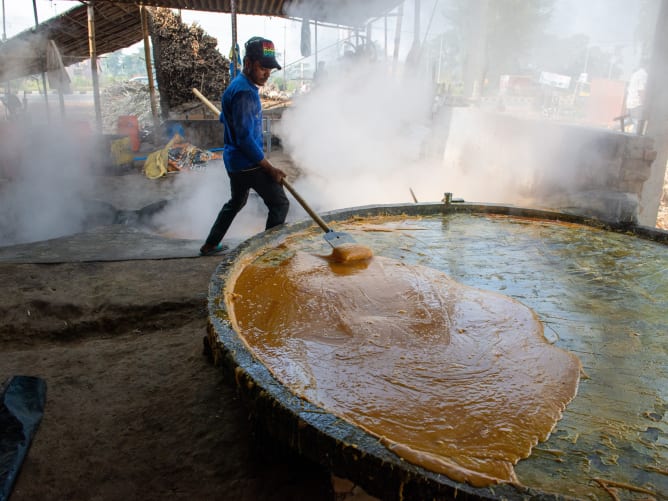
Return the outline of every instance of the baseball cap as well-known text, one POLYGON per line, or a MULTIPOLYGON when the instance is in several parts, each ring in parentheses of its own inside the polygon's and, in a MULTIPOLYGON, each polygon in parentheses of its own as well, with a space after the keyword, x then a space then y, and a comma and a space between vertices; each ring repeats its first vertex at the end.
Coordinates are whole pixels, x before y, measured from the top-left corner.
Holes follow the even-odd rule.
POLYGON ((251 59, 259 61, 262 66, 266 68, 279 69, 282 69, 275 57, 275 48, 272 41, 261 37, 253 37, 246 42, 245 47, 245 55, 251 59))

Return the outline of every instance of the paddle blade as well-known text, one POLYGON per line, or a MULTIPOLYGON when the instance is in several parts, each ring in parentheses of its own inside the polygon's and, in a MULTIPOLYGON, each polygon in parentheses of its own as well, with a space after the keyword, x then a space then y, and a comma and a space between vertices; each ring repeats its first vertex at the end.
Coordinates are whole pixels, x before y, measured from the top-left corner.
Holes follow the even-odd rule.
POLYGON ((324 235, 325 240, 334 248, 338 246, 343 244, 356 243, 352 236, 347 233, 331 231, 327 231, 324 235))

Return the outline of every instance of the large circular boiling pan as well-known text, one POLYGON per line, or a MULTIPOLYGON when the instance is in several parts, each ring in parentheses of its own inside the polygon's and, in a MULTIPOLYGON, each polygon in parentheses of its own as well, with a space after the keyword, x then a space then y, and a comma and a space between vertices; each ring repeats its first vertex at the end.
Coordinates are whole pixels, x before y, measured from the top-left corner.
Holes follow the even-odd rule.
POLYGON ((223 299, 225 289, 253 255, 303 231, 306 248, 327 251, 326 244, 309 220, 277 228, 249 239, 224 258, 213 275, 209 291, 209 325, 206 343, 214 358, 248 400, 257 423, 273 437, 357 483, 383 499, 424 499, 439 498, 476 499, 557 499, 607 496, 603 488, 616 488, 620 499, 634 499, 652 492, 658 499, 668 494, 668 480, 665 467, 668 462, 668 355, 665 336, 668 323, 668 233, 644 227, 609 228, 602 223, 566 214, 503 206, 464 204, 418 204, 364 207, 328 213, 324 219, 343 231, 351 232, 359 242, 372 248, 375 254, 433 267, 470 286, 505 294, 533 309, 545 326, 545 337, 556 346, 574 352, 581 360, 585 371, 576 397, 569 405, 547 441, 535 447, 531 456, 515 465, 522 487, 505 484, 487 488, 473 488, 404 461, 380 444, 378 438, 291 393, 259 362, 232 328, 223 299), (395 216, 407 222, 400 232, 356 232, 360 218, 380 224, 378 216, 395 216))

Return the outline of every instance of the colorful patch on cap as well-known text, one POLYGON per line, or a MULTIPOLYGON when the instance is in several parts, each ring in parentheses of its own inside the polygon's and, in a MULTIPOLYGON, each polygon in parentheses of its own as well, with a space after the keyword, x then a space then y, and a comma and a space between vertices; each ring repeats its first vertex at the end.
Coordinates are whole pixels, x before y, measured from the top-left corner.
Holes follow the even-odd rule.
POLYGON ((275 53, 274 45, 273 43, 269 41, 264 41, 266 42, 262 42, 263 52, 263 57, 274 57, 275 53))

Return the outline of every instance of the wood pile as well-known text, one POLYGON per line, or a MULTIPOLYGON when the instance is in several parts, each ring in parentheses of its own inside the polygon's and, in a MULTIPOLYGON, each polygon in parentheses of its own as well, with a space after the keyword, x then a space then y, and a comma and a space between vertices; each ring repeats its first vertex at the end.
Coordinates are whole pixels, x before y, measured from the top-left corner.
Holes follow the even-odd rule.
POLYGON ((153 57, 159 89, 161 114, 163 119, 169 118, 171 110, 200 106, 201 104, 191 91, 195 87, 213 102, 219 101, 223 91, 229 83, 229 60, 217 50, 217 39, 207 34, 197 23, 189 26, 182 22, 180 17, 167 8, 155 8, 150 10, 150 33, 153 49, 153 57))
MULTIPOLYGON (((196 24, 189 26, 183 23, 180 17, 168 9, 150 8, 149 25, 153 49, 153 57, 156 80, 156 91, 159 95, 158 114, 161 120, 180 120, 219 119, 193 94, 192 89, 196 88, 220 109, 221 95, 229 83, 229 61, 217 49, 217 40, 207 34, 196 24)), ((112 85, 102 91, 102 110, 103 132, 110 134, 116 134, 119 116, 133 115, 137 117, 142 141, 160 143, 160 137, 154 137, 154 124, 151 111, 149 86, 138 82, 129 81, 112 85)), ((266 110, 279 111, 290 103, 289 96, 277 88, 275 84, 269 83, 261 89, 262 106, 266 110)))
POLYGON ((151 111, 149 86, 138 82, 127 81, 109 86, 102 91, 101 96, 101 100, 102 124, 104 133, 115 134, 117 130, 118 117, 122 116, 128 116, 132 115, 137 117, 140 131, 150 132, 154 129, 153 119, 151 111))

